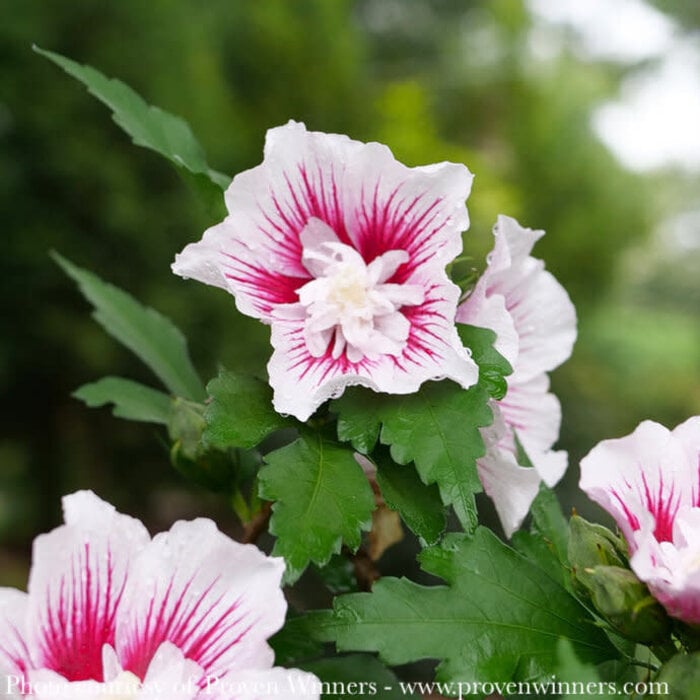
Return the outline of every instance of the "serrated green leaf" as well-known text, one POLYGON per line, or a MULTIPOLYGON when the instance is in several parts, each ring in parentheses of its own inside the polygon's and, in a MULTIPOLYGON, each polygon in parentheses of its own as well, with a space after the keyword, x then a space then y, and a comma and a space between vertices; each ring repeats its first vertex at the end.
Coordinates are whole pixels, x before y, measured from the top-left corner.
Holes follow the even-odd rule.
POLYGON ((95 382, 81 386, 72 395, 90 407, 99 407, 109 404, 114 404, 112 413, 116 417, 132 420, 157 423, 167 425, 172 411, 172 399, 166 394, 131 380, 117 377, 105 377, 95 382))
POLYGON ((322 682, 328 684, 328 689, 335 692, 321 694, 321 700, 352 700, 374 696, 388 700, 419 699, 415 694, 403 692, 395 675, 375 658, 369 655, 354 654, 340 657, 321 659, 300 664, 300 668, 315 674, 322 682))
POLYGON ((153 309, 142 305, 126 292, 102 280, 93 273, 78 267, 55 252, 53 257, 61 267, 78 285, 82 293, 95 309, 93 317, 109 334, 139 357, 156 375, 171 393, 195 401, 202 401, 206 396, 204 388, 190 360, 185 338, 170 320, 153 309))
POLYGON ((34 46, 34 51, 50 60, 84 85, 92 95, 112 110, 114 120, 133 140, 135 144, 157 152, 177 166, 197 175, 203 175, 220 190, 225 189, 231 181, 229 177, 210 168, 207 163, 204 152, 185 120, 148 104, 131 87, 116 79, 110 79, 90 66, 80 64, 59 54, 34 46))
POLYGON ((383 578, 376 582, 371 593, 352 594, 336 598, 334 607, 337 626, 331 629, 339 651, 376 651, 387 664, 396 665, 423 659, 439 659, 438 681, 459 682, 526 680, 545 677, 556 671, 556 651, 559 637, 569 639, 581 661, 596 663, 616 656, 615 650, 581 605, 561 586, 519 554, 501 542, 489 530, 480 527, 472 536, 461 534, 448 535, 441 546, 424 550, 419 559, 424 570, 445 580, 449 586, 421 586, 405 579, 383 578))
POLYGON ((320 435, 304 434, 293 443, 266 455, 266 464, 259 473, 260 496, 268 500, 275 501, 269 530, 278 538, 273 553, 284 557, 287 563, 286 580, 293 583, 311 561, 323 566, 334 553, 338 553, 343 542, 352 549, 359 547, 362 530, 369 530, 375 502, 373 492, 365 475, 349 449, 325 440, 320 435))
POLYGON ((470 349, 472 357, 479 367, 479 383, 484 386, 491 396, 497 400, 503 399, 507 392, 507 382, 505 377, 511 374, 513 370, 509 362, 492 347, 496 339, 496 333, 490 329, 463 324, 457 324, 458 333, 464 346, 470 349))
POLYGON ((223 450, 233 447, 251 448, 257 445, 271 432, 288 426, 292 423, 275 412, 272 403, 272 391, 268 384, 252 377, 242 376, 223 370, 218 377, 208 383, 207 391, 212 400, 207 406, 204 416, 207 425, 202 437, 205 445, 223 450))
POLYGON ((398 511, 407 526, 430 546, 437 542, 445 528, 445 512, 438 489, 435 485, 427 486, 421 481, 412 465, 397 465, 385 455, 378 454, 374 456, 377 466, 377 481, 386 504, 392 509, 398 511))
POLYGON ((463 527, 472 532, 478 523, 474 494, 482 490, 476 467, 476 460, 486 451, 478 428, 492 424, 493 416, 488 404, 489 395, 479 384, 466 391, 452 382, 432 382, 424 385, 419 393, 403 397, 393 397, 393 401, 382 408, 381 442, 390 445, 392 458, 401 465, 413 461, 423 482, 438 485, 443 503, 452 505, 463 527))

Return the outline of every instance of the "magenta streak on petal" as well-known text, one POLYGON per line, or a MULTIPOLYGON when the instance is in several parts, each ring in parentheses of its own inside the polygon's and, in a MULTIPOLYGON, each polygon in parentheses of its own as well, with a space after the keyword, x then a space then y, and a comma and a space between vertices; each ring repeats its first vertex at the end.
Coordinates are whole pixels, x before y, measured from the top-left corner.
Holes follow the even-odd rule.
POLYGON ((440 198, 434 200, 425 210, 409 219, 413 211, 421 201, 421 197, 414 197, 407 205, 404 200, 395 205, 395 201, 399 193, 401 185, 397 186, 389 195, 382 206, 378 201, 380 180, 377 180, 372 193, 371 203, 368 207, 364 187, 361 196, 361 207, 358 220, 360 225, 358 249, 367 264, 389 250, 400 249, 408 251, 412 258, 395 272, 390 281, 401 283, 406 280, 419 264, 432 255, 426 252, 423 259, 419 260, 415 257, 423 245, 423 241, 439 230, 439 226, 425 233, 429 227, 439 214, 433 211, 440 202, 440 198), (401 203, 405 205, 402 210, 401 203))
POLYGON ((262 313, 269 313, 275 305, 296 302, 298 298, 296 290, 304 282, 297 278, 293 278, 256 267, 252 264, 235 256, 226 254, 234 262, 238 269, 224 272, 225 277, 242 286, 256 301, 256 306, 262 313))
POLYGON ((665 500, 663 496, 663 473, 659 472, 659 481, 658 494, 656 500, 652 495, 647 481, 646 474, 643 472, 640 464, 639 466, 642 482, 644 486, 644 498, 646 501, 646 508, 655 516, 655 526, 654 535, 658 542, 673 542, 673 523, 680 504, 680 498, 677 498, 675 505, 673 504, 674 488, 674 484, 671 485, 670 492, 665 500))
MULTIPOLYGON (((3 655, 23 676, 30 667, 29 663, 30 655, 28 648, 24 639, 17 628, 14 624, 10 624, 9 631, 14 639, 10 639, 11 645, 7 646, 0 645, 0 659, 3 655)), ((11 637, 8 633, 7 638, 11 637)))
MULTIPOLYGON (((629 524, 633 531, 636 531, 640 529, 640 524, 638 518, 630 510, 620 495, 616 490, 612 489, 611 492, 612 496, 616 499, 622 509, 629 524)), ((632 549, 633 543, 628 541, 628 544, 632 549)))
POLYGON ((195 577, 195 573, 186 584, 171 606, 174 577, 170 580, 156 612, 152 598, 142 631, 137 627, 125 651, 124 668, 143 678, 154 655, 161 644, 167 641, 178 647, 186 657, 195 661, 207 672, 211 672, 213 666, 223 654, 240 641, 250 628, 246 628, 234 638, 219 643, 247 617, 245 613, 232 619, 232 614, 240 605, 239 599, 222 609, 215 619, 209 619, 226 594, 224 593, 207 603, 207 598, 220 579, 216 578, 196 597, 189 593, 195 577), (206 609, 200 609, 206 604, 206 609))
POLYGON ((325 222, 329 227, 333 229, 341 243, 352 245, 343 220, 335 174, 332 170, 330 176, 333 202, 331 208, 328 201, 321 167, 317 163, 318 187, 321 199, 311 183, 306 166, 300 163, 298 170, 304 187, 304 192, 308 206, 308 217, 315 217, 325 222))
POLYGON ((63 576, 60 581, 59 602, 58 610, 54 610, 51 598, 51 587, 47 591, 46 607, 47 618, 42 625, 44 635, 39 644, 43 658, 42 666, 57 672, 70 681, 93 680, 103 682, 102 649, 104 644, 114 644, 115 615, 126 581, 125 577, 117 594, 113 600, 113 566, 111 550, 107 551, 107 581, 103 584, 100 580, 99 562, 95 562, 94 579, 90 561, 91 549, 88 541, 84 546, 84 562, 79 559, 72 562, 70 586, 63 576))

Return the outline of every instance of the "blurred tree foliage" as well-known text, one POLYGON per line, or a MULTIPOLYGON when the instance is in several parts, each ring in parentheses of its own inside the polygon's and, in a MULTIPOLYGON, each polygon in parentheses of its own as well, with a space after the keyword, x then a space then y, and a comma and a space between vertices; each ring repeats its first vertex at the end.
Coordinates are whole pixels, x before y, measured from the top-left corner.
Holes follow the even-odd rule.
POLYGON ((490 229, 500 211, 549 232, 536 251, 568 289, 579 309, 582 336, 573 360, 554 377, 564 405, 563 443, 576 459, 599 439, 625 431, 646 416, 678 423, 698 401, 698 380, 693 400, 685 397, 681 379, 699 368, 697 333, 681 313, 662 328, 651 318, 608 308, 621 253, 649 236, 657 214, 651 181, 625 171, 594 137, 588 120, 593 106, 615 94, 624 72, 618 65, 584 62, 567 52, 545 59, 532 52, 529 16, 522 0, 267 0, 253 3, 240 0, 135 0, 46 3, 35 0, 0 0, 0 188, 5 246, 2 261, 0 372, 4 412, 0 452, 0 534, 18 544, 55 522, 59 494, 89 485, 130 511, 169 518, 154 498, 158 486, 177 489, 179 481, 168 465, 167 451, 157 431, 113 419, 106 411, 89 411, 68 396, 76 386, 108 373, 150 381, 150 377, 90 320, 84 303, 46 254, 53 248, 174 318, 187 334, 201 374, 211 377, 219 360, 231 367, 262 369, 268 353, 266 328, 237 314, 228 295, 174 277, 168 270, 175 253, 213 222, 167 164, 148 152, 133 148, 96 101, 30 49, 33 41, 127 81, 150 102, 185 117, 205 146, 213 167, 232 174, 260 162, 265 129, 294 118, 315 129, 385 142, 410 166, 443 159, 465 162, 477 176, 469 203, 473 227, 464 240, 477 268, 491 245, 490 229), (657 369, 656 381, 641 387, 640 378, 657 369))

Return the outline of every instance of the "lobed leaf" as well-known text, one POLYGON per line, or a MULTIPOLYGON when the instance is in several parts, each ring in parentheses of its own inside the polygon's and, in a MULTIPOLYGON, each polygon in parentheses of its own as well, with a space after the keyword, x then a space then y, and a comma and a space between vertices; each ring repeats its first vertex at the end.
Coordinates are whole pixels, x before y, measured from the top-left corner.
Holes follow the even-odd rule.
POLYGON ((109 404, 114 404, 112 413, 116 417, 132 420, 157 423, 167 425, 170 419, 172 408, 172 401, 171 397, 161 392, 131 380, 117 377, 105 377, 95 382, 81 386, 72 395, 90 407, 99 407, 109 404))
POLYGON ((171 393, 193 401, 202 401, 207 396, 202 383, 190 360, 184 336, 169 319, 149 307, 145 307, 124 291, 102 280, 94 274, 78 267, 54 252, 53 257, 68 276, 76 282, 83 295, 96 308, 92 316, 109 334, 139 357, 156 375, 171 393))
POLYGON ((320 565, 327 563, 333 554, 339 552, 343 543, 355 550, 361 542, 361 530, 369 530, 371 526, 371 515, 375 505, 374 495, 365 474, 354 458, 353 452, 342 446, 326 440, 321 436, 305 433, 293 443, 268 454, 265 458, 266 464, 259 472, 260 497, 274 502, 269 530, 278 538, 273 553, 284 557, 287 563, 286 580, 291 583, 297 579, 311 561, 320 565))
POLYGON ((381 442, 389 445, 392 458, 400 464, 414 463, 424 484, 437 484, 444 504, 452 505, 463 527, 472 532, 479 522, 474 495, 482 490, 476 467, 476 460, 486 452, 479 428, 489 425, 494 418, 488 405, 489 395, 479 384, 466 391, 452 382, 432 382, 423 386, 419 393, 397 398, 383 409, 382 416, 381 442))
POLYGON ((376 582, 372 592, 346 595, 336 598, 334 608, 336 625, 325 630, 334 636, 339 651, 376 651, 387 664, 394 665, 425 659, 439 659, 437 679, 446 682, 460 682, 526 680, 545 677, 557 670, 557 649, 559 637, 569 640, 578 658, 585 662, 595 663, 615 657, 616 653, 604 633, 596 626, 586 611, 560 584, 499 540, 487 529, 480 526, 472 536, 461 534, 448 535, 441 546, 424 550, 420 557, 422 568, 427 572, 443 578, 449 586, 421 586, 405 579, 383 578, 376 582))

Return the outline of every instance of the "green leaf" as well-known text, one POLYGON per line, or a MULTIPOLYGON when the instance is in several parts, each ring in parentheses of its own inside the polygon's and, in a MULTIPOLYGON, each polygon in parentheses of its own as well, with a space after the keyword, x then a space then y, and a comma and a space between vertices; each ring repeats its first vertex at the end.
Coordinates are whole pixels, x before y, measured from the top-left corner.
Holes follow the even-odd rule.
POLYGON ((466 390, 449 381, 425 383, 416 394, 404 396, 372 396, 370 400, 366 391, 355 389, 332 403, 331 410, 338 415, 337 429, 339 440, 350 442, 356 450, 368 455, 374 448, 378 435, 381 443, 390 445, 392 458, 401 465, 413 461, 424 484, 437 484, 443 503, 452 505, 464 529, 472 532, 478 523, 474 494, 482 490, 476 467, 476 460, 486 452, 479 429, 492 424, 493 414, 488 404, 491 397, 502 398, 507 388, 504 377, 512 371, 510 365, 492 346, 495 336, 492 330, 462 325, 458 327, 463 342, 470 347, 474 358, 480 366, 480 376, 478 384, 466 390))
POLYGON ((78 285, 82 293, 95 307, 93 317, 108 333, 138 356, 157 376, 172 394, 196 401, 202 401, 206 396, 203 386, 190 360, 184 336, 169 319, 152 309, 142 305, 126 292, 102 280, 94 274, 76 266, 55 252, 52 256, 62 268, 78 285))
POLYGON ((508 361, 499 354, 493 347, 496 337, 495 332, 489 329, 463 324, 457 324, 458 333, 464 346, 470 349, 474 360, 479 366, 479 383, 483 385, 492 397, 498 400, 502 399, 507 393, 507 382, 505 377, 511 374, 513 370, 508 361))
POLYGON ((292 423, 275 412, 272 403, 272 391, 268 384, 252 377, 242 376, 226 371, 221 371, 218 377, 208 383, 207 391, 211 398, 204 415, 206 426, 202 437, 205 445, 224 450, 233 447, 251 448, 259 444, 267 435, 275 430, 290 426, 292 423))
POLYGON ((556 651, 559 636, 570 640, 579 659, 595 663, 617 655, 605 635, 593 622, 583 607, 561 586, 519 554, 502 543, 488 529, 480 528, 471 536, 460 534, 447 535, 442 546, 424 550, 420 558, 423 570, 444 579, 450 586, 421 586, 405 579, 383 578, 376 582, 371 593, 352 594, 336 598, 334 607, 337 626, 332 629, 339 651, 377 651, 386 663, 394 665, 425 659, 440 659, 437 680, 451 682, 527 680, 547 676, 556 670, 556 651))
POLYGON ((81 386, 72 395, 90 407, 99 407, 109 404, 114 404, 113 415, 121 418, 138 421, 158 423, 167 425, 172 411, 172 399, 166 394, 131 380, 117 377, 105 377, 95 382, 81 386))
POLYGON ((371 516, 375 504, 373 492, 365 475, 350 450, 335 443, 328 442, 319 435, 304 434, 293 443, 266 455, 266 464, 259 473, 260 493, 262 498, 275 501, 270 522, 270 532, 278 537, 273 554, 284 556, 287 563, 286 580, 293 583, 311 561, 323 566, 340 549, 343 542, 352 549, 357 549, 361 540, 361 530, 370 530, 371 516))
POLYGON ((556 581, 563 584, 568 590, 572 591, 568 557, 569 525, 563 515, 555 493, 542 482, 538 495, 531 506, 532 523, 529 531, 521 530, 513 534, 511 542, 516 549, 545 571, 556 581))
POLYGON ((592 694, 584 692, 589 683, 594 685, 589 686, 598 688, 601 679, 595 666, 580 661, 570 641, 561 637, 557 642, 556 653, 557 657, 556 680, 563 684, 568 684, 573 690, 580 689, 582 693, 566 694, 567 700, 590 700, 592 694))
POLYGON ((386 504, 392 509, 398 511, 409 528, 429 545, 437 542, 445 528, 445 512, 438 489, 435 485, 427 486, 421 482, 414 468, 409 465, 397 465, 386 455, 379 454, 374 456, 377 464, 377 481, 386 504))
POLYGON ((91 94, 113 111, 113 119, 133 140, 135 144, 155 151, 166 158, 179 168, 183 168, 195 175, 203 176, 221 190, 226 188, 230 182, 229 177, 212 169, 208 166, 204 152, 186 121, 159 108, 150 106, 132 89, 121 81, 109 78, 90 66, 80 64, 56 53, 34 46, 34 51, 47 58, 83 84, 91 94))
POLYGON ((389 397, 382 395, 369 394, 366 389, 351 387, 345 391, 341 397, 331 403, 331 411, 338 414, 337 426, 338 438, 344 442, 350 442, 354 449, 363 454, 368 455, 374 448, 379 436, 381 421, 380 405, 384 405, 389 397))
POLYGON ((393 401, 382 408, 381 442, 390 445, 392 458, 401 465, 413 461, 424 484, 438 484, 443 504, 452 505, 463 527, 471 532, 478 523, 474 494, 482 490, 476 467, 476 460, 486 451, 478 428, 492 424, 493 416, 488 404, 489 396, 479 384, 466 391, 453 382, 427 382, 418 393, 404 397, 392 397, 393 401))
POLYGON ((658 693, 654 698, 673 698, 673 700, 696 700, 700 695, 700 652, 689 654, 679 654, 675 656, 663 666, 656 680, 658 693))
POLYGON ((314 673, 325 685, 329 692, 321 694, 322 700, 354 700, 358 698, 374 696, 388 700, 419 699, 417 695, 403 692, 395 675, 375 658, 368 655, 355 654, 339 657, 321 659, 300 664, 301 669, 314 673))
POLYGON ((540 536, 549 544, 559 560, 564 566, 568 565, 568 556, 569 524, 563 514, 558 500, 553 490, 541 482, 538 494, 532 504, 530 510, 532 517, 532 523, 531 530, 535 535, 540 536))

